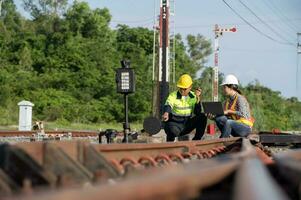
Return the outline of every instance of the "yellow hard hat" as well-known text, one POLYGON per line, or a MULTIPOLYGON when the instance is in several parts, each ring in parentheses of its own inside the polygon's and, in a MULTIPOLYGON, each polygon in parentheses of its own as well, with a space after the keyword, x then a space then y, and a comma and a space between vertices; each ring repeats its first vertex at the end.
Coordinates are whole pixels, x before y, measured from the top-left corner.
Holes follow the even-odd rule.
POLYGON ((192 84, 193 83, 192 80, 191 76, 187 74, 183 74, 179 79, 177 83, 177 87, 182 88, 189 88, 192 84))

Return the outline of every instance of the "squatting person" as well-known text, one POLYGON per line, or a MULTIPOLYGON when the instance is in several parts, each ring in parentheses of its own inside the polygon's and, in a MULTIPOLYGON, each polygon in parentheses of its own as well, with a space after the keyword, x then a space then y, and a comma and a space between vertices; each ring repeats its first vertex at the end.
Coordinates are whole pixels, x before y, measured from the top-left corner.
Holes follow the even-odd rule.
POLYGON ((171 93, 170 94, 167 99, 164 108, 164 113, 162 119, 166 122, 164 128, 165 132, 167 136, 167 141, 170 142, 175 140, 175 137, 183 136, 189 134, 192 130, 196 129, 196 133, 192 140, 200 140, 204 133, 206 127, 207 121, 207 117, 202 112, 201 101, 201 97, 202 89, 198 88, 193 92, 191 91, 193 82, 191 77, 187 74, 183 74, 179 79, 177 83, 178 90, 171 93))
POLYGON ((209 114, 208 117, 215 120, 217 126, 221 132, 220 138, 230 137, 230 135, 237 137, 246 137, 251 133, 254 121, 251 115, 249 104, 246 98, 242 94, 238 87, 238 79, 234 75, 230 74, 225 77, 225 79, 221 85, 223 88, 223 92, 227 98, 224 105, 224 115, 215 117, 209 114))

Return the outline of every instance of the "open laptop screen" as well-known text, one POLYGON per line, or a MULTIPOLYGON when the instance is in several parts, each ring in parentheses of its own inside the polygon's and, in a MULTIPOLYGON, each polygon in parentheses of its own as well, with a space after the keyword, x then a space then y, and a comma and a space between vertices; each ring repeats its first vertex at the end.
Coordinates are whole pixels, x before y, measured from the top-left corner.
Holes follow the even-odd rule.
POLYGON ((203 110, 204 108, 204 113, 210 113, 217 116, 224 115, 224 112, 223 107, 221 102, 202 102, 203 110))

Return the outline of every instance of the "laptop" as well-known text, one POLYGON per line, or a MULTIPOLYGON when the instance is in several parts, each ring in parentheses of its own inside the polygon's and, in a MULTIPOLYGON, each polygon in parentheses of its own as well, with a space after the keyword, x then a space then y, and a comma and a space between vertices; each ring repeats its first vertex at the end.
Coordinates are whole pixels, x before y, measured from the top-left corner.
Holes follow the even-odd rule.
POLYGON ((221 102, 202 102, 203 110, 204 108, 204 113, 210 113, 214 115, 219 116, 224 115, 224 112, 223 107, 221 102))

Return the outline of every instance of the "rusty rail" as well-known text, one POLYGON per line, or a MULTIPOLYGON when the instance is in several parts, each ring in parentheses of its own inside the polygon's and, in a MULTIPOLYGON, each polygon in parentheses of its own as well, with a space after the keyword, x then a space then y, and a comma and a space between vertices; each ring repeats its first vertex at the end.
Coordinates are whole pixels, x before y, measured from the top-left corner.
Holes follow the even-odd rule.
POLYGON ((212 160, 207 163, 202 161, 189 163, 185 166, 172 166, 164 168, 146 171, 143 175, 133 177, 130 179, 122 181, 114 185, 101 185, 91 188, 87 188, 84 190, 76 190, 72 189, 52 194, 41 195, 33 197, 25 198, 23 199, 33 199, 31 200, 46 198, 49 200, 72 199, 77 200, 85 198, 90 200, 103 199, 122 199, 126 200, 139 199, 189 199, 194 198, 198 196, 201 188, 204 188, 217 182, 233 172, 235 170, 239 163, 238 161, 230 162, 221 162, 212 160))
POLYGON ((171 143, 157 144, 132 144, 110 145, 91 144, 87 142, 47 142, 19 143, 12 145, 5 144, 0 146, 0 167, 3 173, 0 173, 0 190, 7 194, 14 192, 22 192, 25 187, 27 191, 39 189, 41 187, 48 187, 52 188, 59 187, 65 187, 79 185, 86 183, 94 183, 106 181, 111 178, 115 178, 125 176, 131 172, 157 166, 172 166, 177 163, 186 163, 192 160, 209 158, 233 149, 231 146, 240 144, 241 138, 228 139, 208 141, 171 143))
POLYGON ((274 156, 275 160, 271 158, 257 145, 252 145, 249 139, 235 138, 206 141, 197 141, 155 144, 114 144, 106 145, 83 142, 49 142, 19 143, 12 145, 0 145, 0 193, 4 195, 6 199, 23 199, 27 200, 34 199, 55 199, 60 200, 69 199, 184 199, 286 199, 300 197, 299 185, 301 178, 300 168, 301 152, 297 151, 292 153, 274 156), (14 193, 22 194, 18 196, 10 196, 14 193), (58 191, 54 188, 66 188, 58 191), (291 174, 286 177, 285 172, 291 174), (281 181, 285 179, 285 186, 281 181), (280 173, 281 180, 277 178, 280 173), (288 185, 293 187, 287 189, 288 185), (295 179, 291 178, 295 175, 295 179))
MULTIPOLYGON (((100 132, 94 131, 76 131, 72 130, 68 131, 69 130, 65 130, 63 131, 45 131, 45 134, 49 135, 54 137, 60 135, 68 135, 70 132, 72 135, 72 137, 89 137, 87 136, 94 137, 98 137, 99 133, 100 132)), ((23 131, 5 130, 0 130, 0 137, 21 137, 19 136, 30 137, 34 135, 32 134, 36 134, 40 131, 23 131)))
MULTIPOLYGON (((138 199, 196 199, 206 199, 210 197, 214 199, 269 199, 273 198, 278 199, 288 199, 287 195, 279 188, 265 167, 259 156, 258 151, 250 144, 249 140, 240 141, 240 151, 215 157, 211 159, 193 160, 188 163, 173 165, 165 165, 164 167, 141 170, 134 174, 130 174, 124 179, 114 184, 97 185, 83 189, 68 189, 58 192, 42 194, 23 198, 16 197, 16 199, 32 200, 41 199, 55 200, 72 199, 76 200, 83 199, 87 199, 91 200, 98 199, 138 199), (233 185, 234 190, 228 189, 232 187, 227 187, 225 192, 220 191, 221 195, 211 189, 224 182, 225 185, 233 185)), ((193 144, 189 142, 188 146, 193 144)))
POLYGON ((241 138, 225 138, 223 139, 219 139, 203 141, 191 141, 183 142, 167 143, 145 144, 120 144, 98 145, 93 145, 93 147, 103 154, 107 158, 113 158, 119 160, 126 156, 130 156, 134 159, 138 159, 142 157, 147 155, 152 157, 161 154, 168 155, 172 155, 176 156, 180 154, 183 157, 188 157, 194 155, 201 155, 201 157, 211 157, 221 152, 226 151, 225 147, 240 143, 241 138))
POLYGON ((91 144, 84 142, 67 142, 45 143, 41 142, 29 143, 19 143, 15 145, 25 151, 41 165, 49 156, 49 147, 53 145, 56 150, 60 149, 72 159, 81 163, 92 163, 87 160, 92 154, 95 157, 102 157, 101 161, 107 160, 110 164, 106 163, 106 169, 108 170, 112 167, 117 170, 119 174, 125 174, 126 168, 130 166, 134 168, 154 166, 169 164, 173 162, 187 162, 185 160, 210 158, 217 155, 225 152, 231 149, 233 145, 239 145, 241 140, 240 138, 232 138, 230 139, 220 139, 209 141, 187 142, 152 144, 110 144, 106 145, 96 144, 91 145, 91 144))

